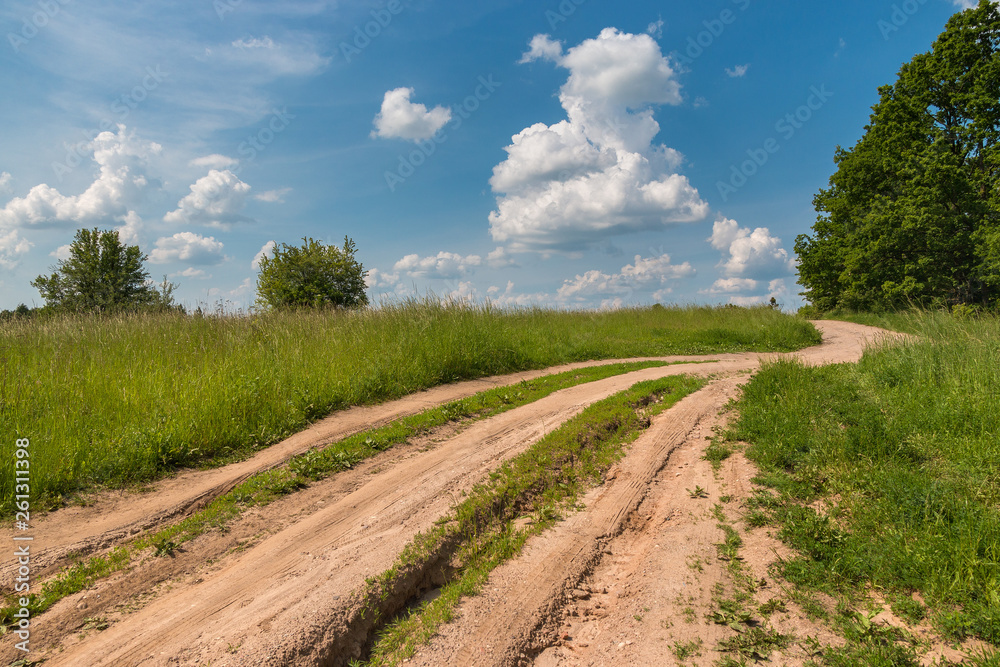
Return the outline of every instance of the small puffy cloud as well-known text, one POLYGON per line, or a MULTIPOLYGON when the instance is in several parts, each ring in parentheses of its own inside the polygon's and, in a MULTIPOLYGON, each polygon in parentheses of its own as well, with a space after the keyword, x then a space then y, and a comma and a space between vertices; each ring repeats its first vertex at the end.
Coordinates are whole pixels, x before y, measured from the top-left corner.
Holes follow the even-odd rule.
POLYGON ((536 34, 529 43, 529 50, 522 55, 519 64, 523 64, 542 59, 558 62, 562 56, 562 43, 551 39, 549 35, 543 34, 536 34))
POLYGON ((648 34, 655 38, 662 38, 663 30, 665 24, 661 17, 656 22, 652 22, 648 25, 647 30, 647 34, 648 34))
POLYGON ((497 269, 512 267, 516 267, 517 265, 507 253, 506 249, 502 247, 497 247, 487 255, 486 262, 490 268, 497 269))
POLYGON ((168 275, 169 278, 188 278, 204 280, 212 277, 203 270, 190 267, 182 271, 173 273, 168 275))
POLYGON ((0 193, 7 193, 11 192, 11 187, 12 175, 7 172, 0 172, 0 193))
POLYGON ((160 238, 156 242, 156 246, 149 255, 149 261, 154 264, 161 264, 173 262, 184 262, 196 265, 213 265, 222 262, 225 258, 222 253, 224 245, 213 237, 206 237, 190 232, 181 232, 169 237, 160 238))
POLYGON ((573 251, 606 242, 610 236, 645 230, 662 229, 665 225, 703 220, 709 209, 687 178, 674 172, 683 159, 677 151, 651 142, 660 130, 650 105, 681 103, 680 88, 670 64, 658 45, 648 34, 632 35, 610 28, 563 53, 561 45, 545 35, 535 36, 524 60, 545 58, 570 71, 559 98, 568 118, 551 126, 538 122, 512 137, 507 159, 495 167, 490 186, 497 195, 497 208, 489 215, 491 237, 515 251, 573 251))
POLYGON ((751 64, 745 64, 743 65, 738 65, 731 69, 726 67, 725 71, 730 78, 741 78, 745 76, 751 64))
POLYGON ((515 285, 513 281, 508 281, 505 289, 501 291, 498 286, 490 286, 487 290, 487 294, 490 301, 494 304, 503 307, 521 307, 542 306, 553 303, 550 295, 543 293, 523 294, 514 292, 515 285))
POLYGON ((253 195, 253 199, 264 202, 271 203, 284 203, 283 196, 292 190, 291 188, 283 188, 279 189, 266 191, 253 195))
POLYGON ((399 282, 399 273, 389 273, 375 269, 369 269, 365 277, 367 289, 390 288, 395 287, 399 282))
POLYGON ((233 41, 231 45, 239 49, 275 49, 275 43, 268 35, 263 38, 255 38, 251 37, 247 39, 241 39, 233 41))
POLYGON ((774 299, 775 303, 782 305, 786 305, 792 300, 796 298, 789 290, 784 279, 776 279, 768 282, 768 292, 762 295, 740 296, 732 296, 729 300, 730 304, 746 307, 769 303, 774 299))
POLYGON ((585 301, 587 297, 602 295, 610 296, 619 295, 630 296, 639 291, 648 291, 654 287, 664 286, 670 281, 694 275, 696 270, 687 262, 679 265, 672 265, 670 255, 647 258, 636 255, 633 264, 625 265, 617 274, 609 274, 596 270, 592 270, 564 282, 557 292, 557 298, 563 302, 574 301, 579 303, 585 301))
POLYGON ((201 157, 191 160, 189 164, 192 166, 219 170, 228 168, 238 164, 238 160, 221 154, 213 154, 201 157))
POLYGON ((126 245, 138 245, 139 241, 139 234, 142 224, 142 218, 134 211, 128 211, 125 216, 115 219, 123 224, 115 229, 119 235, 119 240, 126 245))
POLYGON ((771 236, 769 230, 764 227, 754 229, 742 228, 733 220, 722 218, 714 222, 712 235, 708 240, 712 246, 721 252, 723 257, 720 266, 726 276, 762 279, 788 274, 794 270, 794 264, 778 237, 771 236))
POLYGON ((469 281, 460 281, 455 289, 451 290, 444 295, 445 299, 455 301, 460 301, 474 303, 481 300, 481 295, 478 289, 469 281))
POLYGON ((69 259, 71 255, 71 244, 66 244, 61 246, 60 246, 51 252, 49 255, 60 261, 69 259))
POLYGON ((458 254, 442 251, 436 255, 422 258, 416 254, 407 255, 395 263, 392 271, 403 272, 413 278, 452 279, 463 277, 482 264, 482 258, 477 255, 462 256, 458 254))
POLYGON ((708 294, 730 294, 751 291, 755 290, 758 285, 758 281, 746 278, 726 278, 716 280, 710 289, 702 292, 708 294))
POLYGON ((17 267, 20 260, 20 256, 26 254, 33 245, 25 239, 19 236, 17 230, 11 230, 5 233, 0 232, 0 268, 11 270, 17 267))
POLYGON ((233 223, 249 220, 239 212, 245 207, 246 199, 251 187, 232 172, 228 170, 220 171, 212 168, 209 173, 190 186, 190 193, 179 201, 177 209, 164 215, 164 222, 179 224, 202 224, 216 226, 226 226, 233 223))
POLYGON ((268 256, 276 245, 275 240, 270 240, 264 244, 254 257, 251 263, 251 268, 255 270, 259 270, 261 261, 263 257, 268 256))
POLYGON ((380 137, 388 139, 397 138, 413 141, 417 141, 431 138, 451 120, 451 110, 440 105, 429 111, 425 105, 410 102, 410 97, 414 92, 414 88, 398 88, 386 92, 383 101, 380 112, 374 118, 375 129, 371 134, 372 138, 380 137))
POLYGON ((92 153, 92 159, 99 167, 98 178, 80 195, 65 195, 47 184, 35 185, 24 198, 14 197, 0 211, 0 227, 12 228, 16 227, 62 225, 97 225, 126 214, 132 204, 140 200, 148 184, 145 172, 149 159, 161 151, 160 144, 138 140, 133 133, 128 133, 124 125, 119 125, 117 134, 109 131, 100 133, 87 147, 92 153))

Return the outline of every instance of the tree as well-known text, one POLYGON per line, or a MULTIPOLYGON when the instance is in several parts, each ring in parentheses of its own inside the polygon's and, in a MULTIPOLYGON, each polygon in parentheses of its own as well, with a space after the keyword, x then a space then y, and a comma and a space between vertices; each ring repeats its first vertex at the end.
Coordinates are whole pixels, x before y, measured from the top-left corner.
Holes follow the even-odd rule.
POLYGON ((810 235, 799 235, 794 246, 799 258, 799 281, 807 290, 802 294, 821 311, 840 307, 869 310, 891 309, 909 305, 990 303, 1000 297, 1000 15, 996 4, 982 0, 977 7, 954 15, 929 52, 917 55, 900 69, 896 83, 879 89, 880 100, 874 107, 863 137, 851 150, 837 148, 834 160, 838 167, 827 188, 820 191, 813 201, 819 216, 810 235))
POLYGON ((368 301, 364 279, 367 272, 355 258, 356 247, 353 241, 345 237, 342 249, 304 236, 302 246, 292 246, 284 243, 272 249, 273 257, 264 256, 260 261, 260 271, 257 282, 257 300, 259 305, 267 307, 354 307, 366 305, 368 301))
POLYGON ((164 278, 159 290, 151 285, 143 264, 147 258, 137 246, 127 246, 121 243, 117 230, 97 230, 79 229, 70 245, 69 258, 59 261, 51 277, 40 275, 30 284, 39 290, 49 308, 61 311, 86 312, 114 312, 144 308, 174 308, 172 293, 175 287, 164 278))

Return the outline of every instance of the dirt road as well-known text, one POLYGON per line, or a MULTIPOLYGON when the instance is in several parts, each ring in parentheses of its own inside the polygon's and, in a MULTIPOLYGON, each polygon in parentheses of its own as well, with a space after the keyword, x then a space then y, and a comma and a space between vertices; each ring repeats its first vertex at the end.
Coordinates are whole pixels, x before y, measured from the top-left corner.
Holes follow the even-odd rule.
MULTIPOLYGON (((670 664, 648 649, 655 642, 641 634, 614 643, 610 654, 602 642, 578 642, 568 654, 564 637, 596 631, 573 621, 580 608, 599 603, 611 616, 627 608, 621 591, 677 586, 685 572, 673 571, 686 546, 711 537, 675 531, 649 533, 653 542, 624 545, 629 526, 662 527, 661 518, 687 506, 677 489, 713 483, 692 465, 678 467, 678 455, 691 458, 721 409, 764 358, 782 355, 711 355, 712 363, 652 368, 562 390, 536 402, 475 423, 458 433, 443 431, 434 437, 391 449, 361 465, 245 515, 224 532, 212 531, 190 542, 173 558, 150 558, 133 571, 112 577, 65 599, 33 622, 32 659, 47 658, 46 665, 341 665, 360 652, 368 638, 352 627, 351 592, 391 565, 399 552, 417 533, 429 529, 463 494, 502 462, 519 453, 589 405, 643 380, 684 373, 714 378, 709 385, 659 416, 634 445, 605 485, 589 494, 587 508, 529 544, 524 556, 497 570, 484 594, 463 604, 460 622, 452 624, 412 662, 429 665, 452 664, 670 664), (655 542, 661 560, 647 557, 655 542), (620 593, 587 593, 578 586, 620 593)), ((65 562, 66 554, 99 552, 137 533, 190 512, 257 471, 273 467, 308 448, 481 390, 588 364, 446 386, 383 405, 343 411, 244 462, 220 469, 177 476, 148 494, 107 496, 89 507, 57 511, 38 523, 35 533, 44 537, 41 566, 50 570, 65 562)), ((818 322, 825 343, 790 355, 812 364, 857 361, 866 345, 884 334, 873 328, 839 322, 818 322)), ((20 658, 5 637, 1 659, 20 658)))

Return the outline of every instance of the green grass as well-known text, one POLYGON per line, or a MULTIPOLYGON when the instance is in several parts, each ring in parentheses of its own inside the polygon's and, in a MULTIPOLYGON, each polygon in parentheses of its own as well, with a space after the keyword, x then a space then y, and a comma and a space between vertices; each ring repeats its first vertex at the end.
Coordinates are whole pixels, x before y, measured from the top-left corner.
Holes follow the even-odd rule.
POLYGON ((378 604, 426 562, 442 558, 442 550, 459 564, 437 598, 384 625, 374 645, 368 665, 383 667, 397 664, 413 655, 416 647, 430 639, 441 625, 452 619, 460 598, 477 593, 493 568, 518 554, 527 538, 547 528, 591 486, 599 482, 609 467, 623 456, 625 447, 649 426, 649 419, 705 384, 703 379, 672 377, 635 384, 631 389, 594 404, 505 465, 471 492, 435 530, 420 535, 403 551, 395 567, 370 580, 362 596, 377 617, 382 611, 378 604), (532 525, 516 529, 515 520, 527 516, 534 517, 532 525))
MULTIPOLYGON (((31 440, 31 493, 34 510, 58 504, 71 494, 94 486, 125 487, 150 481, 183 466, 211 465, 243 458, 339 408, 388 400, 442 383, 590 359, 746 350, 792 350, 818 342, 818 334, 805 321, 764 308, 638 308, 602 313, 591 313, 444 304, 429 299, 355 311, 280 312, 242 317, 192 317, 174 314, 109 317, 70 317, 18 319, 0 324, 0 430, 4 435, 3 452, 11 452, 18 437, 31 440)), ((14 478, 12 455, 0 457, 0 514, 11 513, 14 478)))
MULTIPOLYGON (((994 317, 962 319, 943 314, 909 315, 901 327, 920 336, 901 345, 868 352, 858 364, 810 368, 789 361, 769 364, 749 383, 738 406, 740 417, 728 436, 751 443, 746 453, 761 469, 759 480, 781 493, 778 500, 757 503, 780 528, 780 537, 796 549, 799 556, 783 563, 782 574, 797 585, 822 590, 843 598, 861 600, 870 589, 884 591, 903 615, 914 618, 925 615, 952 640, 974 635, 996 646, 1000 641, 1000 321, 994 317), (831 511, 819 513, 810 504, 821 498, 836 499, 831 511), (927 611, 908 599, 917 591, 928 604, 927 611)), ((849 664, 870 649, 872 664, 910 664, 912 651, 897 645, 856 641, 844 648, 840 662, 832 654, 827 664, 849 664)))
MULTIPOLYGON (((254 475, 194 514, 177 523, 119 546, 107 555, 96 556, 68 567, 44 583, 40 593, 27 596, 33 617, 41 614, 62 598, 88 587, 98 580, 128 568, 141 553, 152 546, 154 556, 170 556, 181 545, 211 529, 223 529, 247 507, 266 505, 313 482, 348 469, 379 452, 446 424, 483 419, 531 403, 562 389, 642 369, 669 365, 662 362, 651 361, 601 365, 547 376, 505 387, 498 387, 397 420, 385 426, 349 436, 320 450, 315 449, 292 458, 286 465, 254 475)), ((0 628, 9 625, 20 605, 18 596, 10 595, 0 610, 0 628)))

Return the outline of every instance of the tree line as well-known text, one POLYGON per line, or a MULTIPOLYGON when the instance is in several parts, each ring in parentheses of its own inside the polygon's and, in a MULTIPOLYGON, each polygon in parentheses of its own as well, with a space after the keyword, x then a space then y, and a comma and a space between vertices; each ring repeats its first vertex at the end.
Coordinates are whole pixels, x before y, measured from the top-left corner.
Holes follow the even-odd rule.
MULTIPOLYGON (((51 274, 38 276, 31 283, 40 293, 46 304, 39 310, 21 304, 16 309, 0 311, 0 320, 32 316, 39 313, 101 313, 185 311, 173 296, 177 287, 165 277, 159 285, 153 282, 144 264, 148 257, 135 245, 123 244, 116 230, 79 229, 69 247, 68 257, 58 261, 51 274)), ((335 307, 353 308, 368 304, 365 277, 367 272, 356 258, 356 244, 346 236, 342 247, 328 245, 306 236, 301 246, 278 244, 259 261, 256 305, 262 309, 306 307, 312 308, 335 307)))
POLYGON ((794 248, 799 258, 799 281, 809 302, 823 312, 839 308, 874 311, 910 307, 994 306, 1000 299, 1000 41, 1000 8, 987 0, 980 0, 979 6, 954 15, 929 52, 917 55, 902 67, 894 84, 881 87, 863 136, 852 149, 837 148, 834 159, 837 166, 827 189, 821 189, 813 201, 818 215, 810 235, 799 235, 794 248))

